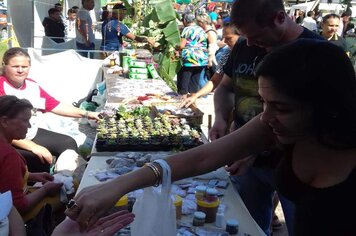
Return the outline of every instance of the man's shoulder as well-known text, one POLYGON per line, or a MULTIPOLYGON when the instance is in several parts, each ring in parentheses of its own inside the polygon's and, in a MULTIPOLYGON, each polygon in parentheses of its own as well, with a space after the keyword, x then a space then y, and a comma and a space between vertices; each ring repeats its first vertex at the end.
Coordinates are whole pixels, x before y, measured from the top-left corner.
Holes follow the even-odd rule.
POLYGON ((324 38, 320 35, 304 27, 303 28, 303 32, 299 35, 298 39, 302 39, 300 38, 306 39, 324 40, 323 41, 326 39, 324 38))
POLYGON ((310 23, 316 23, 316 19, 315 21, 312 17, 307 17, 302 20, 310 23))
POLYGON ((42 22, 44 24, 48 24, 52 22, 50 21, 53 21, 51 18, 47 17, 45 17, 42 22))
POLYGON ((79 18, 80 16, 80 18, 89 16, 89 11, 83 8, 82 8, 78 10, 77 14, 77 18, 79 18))

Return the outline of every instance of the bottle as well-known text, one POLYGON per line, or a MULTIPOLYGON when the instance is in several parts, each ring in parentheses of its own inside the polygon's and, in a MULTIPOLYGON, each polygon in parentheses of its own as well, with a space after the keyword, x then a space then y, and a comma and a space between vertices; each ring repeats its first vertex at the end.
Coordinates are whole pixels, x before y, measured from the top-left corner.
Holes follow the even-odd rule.
POLYGON ((218 207, 218 211, 216 215, 216 223, 215 223, 217 227, 222 228, 223 228, 224 222, 225 221, 224 210, 221 206, 219 209, 218 207))
POLYGON ((196 185, 195 192, 195 196, 197 200, 204 200, 207 187, 203 185, 198 185, 197 187, 196 185))
POLYGON ((239 224, 237 220, 233 219, 229 219, 228 221, 227 219, 226 229, 225 231, 231 235, 237 235, 239 230, 239 224))
POLYGON ((176 218, 177 220, 181 219, 182 213, 182 198, 180 196, 176 195, 175 196, 174 204, 176 208, 176 218))
POLYGON ((218 193, 217 189, 213 188, 207 188, 206 191, 206 199, 208 202, 212 202, 217 200, 218 198, 218 193))
POLYGON ((205 213, 206 215, 205 223, 212 223, 216 221, 216 215, 220 202, 218 198, 216 201, 209 202, 205 199, 203 200, 196 200, 197 206, 197 210, 205 213))
POLYGON ((203 226, 205 222, 205 220, 206 214, 204 212, 196 211, 195 213, 194 211, 193 226, 203 226))

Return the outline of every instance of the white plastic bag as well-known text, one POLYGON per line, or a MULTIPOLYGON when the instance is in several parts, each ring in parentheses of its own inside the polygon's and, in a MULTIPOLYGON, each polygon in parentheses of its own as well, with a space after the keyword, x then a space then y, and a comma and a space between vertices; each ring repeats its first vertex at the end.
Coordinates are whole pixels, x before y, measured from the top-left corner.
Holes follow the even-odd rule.
POLYGON ((171 182, 171 171, 169 166, 165 160, 156 160, 155 162, 161 165, 163 172, 161 189, 160 193, 157 188, 150 187, 145 188, 143 194, 137 198, 133 208, 133 212, 135 215, 135 219, 131 226, 131 236, 175 236, 177 235, 175 207, 170 196, 171 182))

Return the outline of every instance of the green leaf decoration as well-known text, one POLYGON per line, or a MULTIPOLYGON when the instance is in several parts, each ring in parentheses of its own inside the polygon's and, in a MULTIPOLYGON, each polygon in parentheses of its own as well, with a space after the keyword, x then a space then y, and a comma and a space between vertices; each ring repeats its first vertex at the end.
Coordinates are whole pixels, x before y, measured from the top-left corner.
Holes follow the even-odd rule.
POLYGON ((159 3, 154 6, 159 20, 161 23, 165 23, 169 21, 177 19, 176 18, 176 14, 174 10, 170 1, 166 1, 159 3))

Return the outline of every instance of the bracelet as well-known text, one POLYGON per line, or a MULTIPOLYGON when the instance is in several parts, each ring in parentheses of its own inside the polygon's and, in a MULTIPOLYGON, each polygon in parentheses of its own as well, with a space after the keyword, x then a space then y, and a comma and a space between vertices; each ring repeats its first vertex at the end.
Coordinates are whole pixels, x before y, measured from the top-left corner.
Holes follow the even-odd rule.
POLYGON ((152 163, 147 163, 143 166, 149 167, 154 173, 156 178, 155 182, 153 186, 156 187, 158 187, 161 181, 161 175, 157 167, 152 163))

